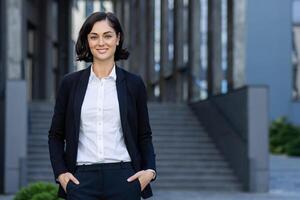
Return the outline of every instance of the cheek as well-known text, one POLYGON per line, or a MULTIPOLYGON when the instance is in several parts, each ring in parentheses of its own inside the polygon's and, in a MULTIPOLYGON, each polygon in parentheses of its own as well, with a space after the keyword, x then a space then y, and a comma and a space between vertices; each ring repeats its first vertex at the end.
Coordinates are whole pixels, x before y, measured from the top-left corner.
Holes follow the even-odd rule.
POLYGON ((96 43, 91 41, 90 42, 89 40, 88 45, 90 48, 94 48, 96 43))
POLYGON ((117 47, 117 42, 116 44, 115 42, 111 44, 111 47, 114 49, 118 48, 117 47))

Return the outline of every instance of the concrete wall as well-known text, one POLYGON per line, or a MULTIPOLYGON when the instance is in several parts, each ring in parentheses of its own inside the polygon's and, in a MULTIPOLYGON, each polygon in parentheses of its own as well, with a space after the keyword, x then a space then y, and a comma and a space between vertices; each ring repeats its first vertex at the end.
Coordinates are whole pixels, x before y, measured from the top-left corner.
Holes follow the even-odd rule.
POLYGON ((5 164, 5 170, 4 181, 5 185, 4 190, 5 193, 14 193, 18 191, 20 187, 22 182, 21 178, 25 178, 20 176, 24 168, 22 168, 27 152, 27 122, 27 107, 26 86, 26 82, 23 80, 11 80, 6 83, 7 87, 6 89, 5 120, 6 118, 5 125, 6 129, 5 130, 5 150, 4 148, 5 156, 4 162, 5 164))
POLYGON ((203 101, 192 103, 191 106, 207 130, 209 134, 217 144, 217 146, 229 162, 237 175, 243 184, 245 190, 252 192, 266 192, 269 188, 269 162, 268 155, 269 155, 268 146, 268 89, 265 87, 252 86, 254 87, 244 87, 224 95, 215 96, 203 101))
MULTIPOLYGON (((299 114, 296 116, 293 110, 296 106, 299 111, 298 105, 292 105, 292 65, 291 61, 292 49, 292 36, 291 32, 292 22, 292 0, 248 0, 246 6, 245 42, 246 48, 245 47, 246 57, 245 61, 246 79, 246 85, 262 84, 269 86, 270 112, 270 119, 272 120, 284 115, 288 116, 292 119, 300 118, 299 114)), ((298 123, 300 124, 300 120, 298 119, 298 123)))
MULTIPOLYGON (((0 177, 4 177, 4 161, 3 163, 4 155, 4 128, 5 130, 4 123, 5 123, 4 112, 5 88, 6 72, 4 63, 5 63, 5 42, 6 35, 4 29, 5 31, 5 19, 4 10, 5 4, 4 6, 4 1, 0 1, 0 52, 0 177)), ((3 178, 0 178, 0 194, 4 189, 4 182, 3 178)))
POLYGON ((0 48, 1 52, 0 67, 1 71, 0 76, 0 141, 0 193, 14 193, 18 191, 23 182, 19 173, 23 173, 21 167, 26 156, 27 136, 27 108, 26 83, 24 80, 24 71, 23 46, 22 39, 23 25, 22 21, 23 7, 23 1, 19 0, 8 0, 6 1, 0 1, 0 21, 1 30, 0 41, 0 48))

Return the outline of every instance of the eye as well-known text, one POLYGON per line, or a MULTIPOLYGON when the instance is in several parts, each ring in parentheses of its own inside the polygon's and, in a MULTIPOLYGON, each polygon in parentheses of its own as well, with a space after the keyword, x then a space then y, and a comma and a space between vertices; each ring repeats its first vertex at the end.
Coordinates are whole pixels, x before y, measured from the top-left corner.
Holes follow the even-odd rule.
POLYGON ((91 41, 92 40, 95 40, 99 37, 95 36, 90 36, 91 41))
POLYGON ((109 39, 113 36, 110 35, 105 35, 104 38, 109 39))

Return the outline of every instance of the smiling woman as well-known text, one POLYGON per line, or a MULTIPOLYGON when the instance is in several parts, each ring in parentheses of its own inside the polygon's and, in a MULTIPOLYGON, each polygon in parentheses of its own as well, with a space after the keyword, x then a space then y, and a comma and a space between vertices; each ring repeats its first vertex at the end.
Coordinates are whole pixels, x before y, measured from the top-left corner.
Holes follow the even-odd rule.
POLYGON ((141 196, 145 198, 152 196, 150 182, 155 179, 155 156, 152 141, 152 135, 149 121, 145 87, 142 80, 139 76, 132 74, 117 66, 115 62, 119 60, 128 58, 129 52, 122 48, 124 36, 121 25, 113 13, 96 12, 87 18, 81 28, 76 45, 77 61, 93 62, 88 68, 65 76, 62 81, 58 92, 51 125, 49 132, 49 149, 51 162, 55 177, 60 186, 59 196, 72 200, 139 200, 141 196))
POLYGON ((112 13, 108 13, 104 15, 100 13, 101 14, 93 14, 89 17, 87 19, 80 30, 78 39, 76 45, 77 60, 80 61, 93 62, 93 56, 92 52, 96 47, 99 48, 104 46, 109 45, 114 48, 115 46, 114 52, 115 50, 114 56, 114 60, 117 61, 122 59, 126 59, 129 57, 129 53, 126 49, 122 49, 124 37, 124 33, 118 20, 112 13))
POLYGON ((113 59, 116 48, 119 44, 119 37, 109 25, 107 20, 103 20, 95 23, 92 30, 91 31, 88 35, 88 42, 90 50, 93 56, 93 59, 100 61, 110 60, 113 59))

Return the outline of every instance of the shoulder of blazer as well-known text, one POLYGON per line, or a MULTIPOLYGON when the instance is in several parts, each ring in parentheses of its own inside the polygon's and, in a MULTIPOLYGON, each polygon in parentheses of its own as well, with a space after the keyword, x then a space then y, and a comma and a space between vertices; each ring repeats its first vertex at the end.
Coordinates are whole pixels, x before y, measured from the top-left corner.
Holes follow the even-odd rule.
POLYGON ((120 67, 117 67, 124 73, 127 83, 128 84, 141 85, 139 84, 143 83, 143 81, 140 75, 135 74, 128 71, 120 67))
POLYGON ((69 74, 64 75, 61 82, 69 86, 71 83, 71 85, 75 83, 79 83, 78 82, 81 76, 85 71, 90 70, 90 67, 88 67, 86 68, 78 71, 67 73, 69 74))
POLYGON ((137 95, 140 90, 145 88, 144 82, 143 81, 141 77, 142 76, 137 75, 126 70, 122 68, 118 67, 121 72, 122 70, 122 74, 123 73, 126 80, 126 82, 127 86, 131 93, 134 93, 132 94, 137 95))

